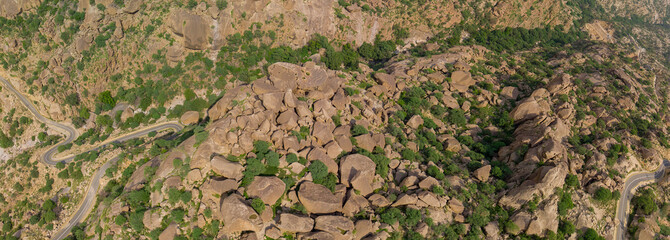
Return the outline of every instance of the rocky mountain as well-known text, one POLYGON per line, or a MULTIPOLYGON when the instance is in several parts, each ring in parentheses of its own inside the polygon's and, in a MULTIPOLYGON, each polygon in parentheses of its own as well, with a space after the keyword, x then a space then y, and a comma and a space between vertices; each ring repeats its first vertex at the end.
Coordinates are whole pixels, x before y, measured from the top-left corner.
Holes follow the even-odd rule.
POLYGON ((31 1, 0 0, 0 77, 7 80, 0 89, 0 166, 3 189, 0 199, 1 236, 6 239, 552 239, 582 239, 657 238, 670 236, 666 178, 662 173, 633 193, 626 192, 632 176, 665 168, 661 164, 668 156, 668 32, 665 2, 569 0, 565 1, 483 1, 261 0, 253 1, 53 0, 31 1), (33 105, 37 111, 65 128, 41 119, 28 108, 33 105), (177 124, 176 131, 152 130, 163 124, 177 124), (73 156, 71 161, 48 165, 49 157, 63 159, 73 156), (621 217, 619 204, 629 198, 623 213, 621 217), (23 95, 32 105, 19 101, 23 95))

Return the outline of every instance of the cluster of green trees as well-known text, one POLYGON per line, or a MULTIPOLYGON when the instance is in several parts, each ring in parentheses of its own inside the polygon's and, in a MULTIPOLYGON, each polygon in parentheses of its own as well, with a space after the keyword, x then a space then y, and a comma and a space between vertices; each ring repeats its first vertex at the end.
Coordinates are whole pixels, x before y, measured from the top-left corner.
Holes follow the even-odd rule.
POLYGON ((30 217, 29 222, 32 224, 36 224, 41 227, 45 225, 50 223, 57 218, 55 211, 54 211, 56 207, 56 203, 53 201, 49 199, 48 199, 44 201, 40 210, 38 213, 30 217))
POLYGON ((659 208, 655 202, 655 194, 651 188, 645 188, 640 190, 639 190, 632 200, 632 204, 635 211, 639 211, 645 215, 649 215, 657 210, 659 208))
POLYGON ((66 166, 60 162, 57 166, 58 169, 62 169, 57 175, 59 178, 64 179, 72 179, 78 181, 80 181, 84 178, 83 174, 81 170, 81 162, 75 162, 66 166))
POLYGON ((396 49, 396 44, 391 41, 384 41, 377 39, 374 43, 374 45, 366 42, 361 45, 358 49, 360 56, 368 60, 375 61, 379 61, 386 60, 390 59, 393 55, 396 49))
POLYGON ((599 187, 594 194, 594 199, 601 202, 602 203, 607 203, 611 201, 612 200, 618 200, 620 196, 620 194, 618 190, 613 192, 606 188, 602 187, 599 187))

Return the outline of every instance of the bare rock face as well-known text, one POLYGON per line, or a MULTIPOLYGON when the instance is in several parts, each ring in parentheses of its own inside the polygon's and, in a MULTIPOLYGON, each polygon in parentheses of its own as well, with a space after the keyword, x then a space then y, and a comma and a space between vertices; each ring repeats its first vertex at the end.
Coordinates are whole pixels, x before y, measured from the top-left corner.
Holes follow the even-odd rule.
POLYGON ((181 9, 172 13, 169 20, 170 22, 170 27, 175 34, 184 37, 184 47, 189 49, 198 50, 205 50, 209 45, 209 39, 211 35, 211 30, 208 23, 200 16, 181 9))
POLYGON ((385 88, 386 92, 388 92, 395 91, 396 87, 396 82, 395 78, 391 75, 384 73, 376 73, 374 76, 375 80, 383 87, 385 88))
POLYGON ((546 89, 540 88, 533 92, 531 96, 523 100, 510 112, 510 116, 514 119, 515 122, 521 122, 532 119, 541 115, 547 113, 551 111, 549 105, 545 99, 549 94, 546 89))
POLYGON ((372 137, 372 135, 370 134, 365 134, 355 137, 358 147, 359 147, 371 152, 373 151, 375 146, 376 146, 376 143, 372 137))
POLYGON ((501 91, 500 96, 506 98, 506 99, 515 100, 519 97, 519 92, 517 88, 512 86, 506 86, 508 87, 504 87, 501 91))
POLYGON ((471 74, 469 72, 461 71, 454 71, 451 76, 451 78, 452 82, 450 83, 451 89, 452 90, 460 92, 466 92, 470 86, 474 85, 476 83, 475 82, 472 78, 471 74))
POLYGON ((526 229, 530 221, 531 217, 529 213, 525 212, 519 212, 511 217, 510 216, 510 221, 511 221, 519 228, 515 229, 511 229, 510 233, 515 235, 526 229))
POLYGON ((178 227, 179 226, 175 223, 171 223, 173 224, 168 225, 168 227, 160 234, 158 239, 161 240, 170 240, 174 239, 177 233, 178 227))
POLYGON ((450 94, 446 94, 446 92, 441 99, 445 106, 452 109, 459 109, 460 107, 457 100, 450 94))
POLYGON ((546 196, 553 194, 555 188, 563 185, 567 171, 567 166, 560 164, 556 166, 543 166, 537 169, 519 186, 510 190, 510 191, 499 200, 499 204, 504 206, 518 208, 523 204, 531 200, 533 195, 546 196))
POLYGON ((545 201, 538 211, 534 214, 534 218, 530 222, 526 231, 526 234, 531 235, 541 235, 547 230, 555 232, 557 231, 559 222, 557 216, 558 216, 557 207, 558 197, 552 197, 552 199, 545 201))
POLYGON ((357 154, 353 154, 343 158, 340 163, 340 178, 342 183, 346 186, 350 186, 359 191, 361 195, 366 196, 374 191, 372 184, 374 179, 375 174, 376 164, 369 158, 363 155, 357 154))
POLYGON ((439 184, 438 180, 432 177, 428 177, 419 182, 419 187, 423 189, 432 189, 433 186, 437 185, 439 186, 440 182, 439 184))
POLYGON ((341 234, 345 235, 352 232, 354 228, 354 224, 349 218, 341 216, 325 215, 324 216, 320 216, 316 218, 316 223, 314 229, 321 230, 330 233, 336 236, 341 234))
POLYGON ((301 67, 297 65, 289 63, 279 62, 274 64, 273 64, 268 67, 268 73, 270 80, 274 86, 281 91, 294 90, 297 86, 297 81, 299 77, 302 77, 301 67))
POLYGON ((408 120, 407 125, 412 128, 416 129, 417 128, 422 124, 424 123, 424 122, 423 118, 419 115, 414 115, 408 120))
POLYGON ((265 204, 271 205, 275 203, 283 194, 287 185, 280 179, 276 177, 270 177, 256 176, 253 182, 248 186, 246 190, 247 194, 251 197, 257 197, 261 199, 265 204))
POLYGON ((123 9, 124 12, 129 14, 133 14, 138 12, 143 2, 142 0, 126 0, 125 2, 125 6, 123 9))
POLYGON ((479 168, 474 171, 474 176, 481 181, 484 182, 488 181, 490 174, 491 169, 491 165, 487 165, 479 168))
POLYGON ((561 74, 550 81, 547 86, 547 90, 552 94, 568 94, 571 89, 571 76, 567 74, 561 74))
POLYGON ((392 205, 393 207, 409 205, 415 205, 418 201, 418 197, 414 194, 403 194, 405 195, 401 195, 392 205))
POLYGON ((243 232, 244 231, 252 231, 256 232, 259 231, 262 224, 260 217, 255 210, 246 204, 243 197, 237 194, 232 194, 224 199, 220 207, 223 218, 224 227, 222 229, 226 234, 243 232))
POLYGON ((267 93, 260 95, 261 100, 264 107, 269 110, 274 112, 278 112, 281 108, 283 106, 282 101, 283 97, 283 93, 279 92, 274 92, 270 93, 267 93))
POLYGON ((217 103, 212 106, 208 112, 208 115, 212 121, 217 120, 222 117, 234 106, 233 103, 236 102, 240 102, 246 99, 252 92, 248 85, 243 85, 234 88, 228 91, 217 103))
POLYGON ((499 230, 499 226, 497 222, 495 221, 487 224, 484 228, 484 232, 486 233, 487 239, 500 239, 499 230))
POLYGON ((335 127, 335 125, 331 123, 315 122, 313 126, 312 134, 315 138, 316 137, 318 145, 323 145, 327 143, 332 140, 333 140, 333 135, 332 133, 335 127))
POLYGON ((358 195, 353 194, 355 195, 351 195, 344 205, 343 209, 342 213, 343 212, 345 216, 351 217, 358 213, 363 209, 368 207, 369 206, 369 202, 368 201, 365 197, 358 195))
POLYGON ((386 197, 385 197, 379 194, 374 194, 369 197, 368 198, 368 199, 373 206, 378 207, 386 207, 392 204, 391 203, 386 197))
POLYGON ((298 233, 311 232, 314 227, 315 220, 311 218, 306 216, 300 216, 288 213, 282 213, 280 216, 280 223, 278 227, 285 232, 298 233))
POLYGON ((0 0, 0 17, 9 18, 13 18, 19 14, 21 13, 22 9, 20 4, 15 0, 0 0))
POLYGON ((462 213, 464 211, 464 207, 462 202, 459 200, 455 199, 451 199, 448 203, 449 208, 455 213, 458 214, 462 213))
POLYGON ((83 51, 89 49, 90 46, 93 40, 93 38, 89 35, 82 35, 84 36, 80 36, 75 39, 75 49, 76 51, 81 53, 83 51))
POLYGON ((335 195, 327 188, 321 185, 310 182, 305 182, 300 185, 298 193, 299 200, 305 207, 308 212, 320 214, 337 212, 341 211, 343 204, 343 199, 340 197, 335 195))
POLYGON ((328 80, 328 76, 325 70, 318 66, 314 65, 305 69, 311 74, 298 79, 297 82, 299 88, 305 90, 313 90, 318 89, 324 85, 328 80))
POLYGON ((181 60, 184 53, 184 49, 176 45, 174 45, 167 48, 166 56, 167 60, 171 61, 172 62, 177 62, 181 60))
POLYGON ((180 118, 180 122, 185 125, 189 125, 197 123, 199 119, 199 113, 196 111, 186 111, 180 118))
POLYGON ((159 210, 149 210, 145 211, 143 218, 143 223, 148 229, 152 230, 157 228, 161 226, 162 217, 161 213, 159 208, 159 210))
POLYGON ((244 167, 239 163, 235 162, 231 162, 227 160, 220 156, 215 156, 211 161, 211 166, 213 171, 218 174, 227 178, 237 179, 237 180, 241 179, 243 175, 244 167))

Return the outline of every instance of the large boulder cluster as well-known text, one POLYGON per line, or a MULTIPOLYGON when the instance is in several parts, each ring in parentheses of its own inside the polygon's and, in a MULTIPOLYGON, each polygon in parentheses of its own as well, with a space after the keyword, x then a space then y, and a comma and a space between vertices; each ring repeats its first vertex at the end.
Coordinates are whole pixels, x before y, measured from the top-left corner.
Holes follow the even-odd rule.
MULTIPOLYGON (((561 216, 569 216, 578 228, 593 228, 597 219, 607 218, 603 211, 588 204, 589 195, 583 191, 570 192, 579 204, 558 215, 568 178, 578 176, 586 164, 603 164, 605 150, 617 142, 613 139, 598 139, 584 148, 596 152, 588 161, 574 158, 575 153, 569 142, 575 131, 588 132, 597 121, 590 115, 578 117, 570 94, 575 91, 574 76, 560 72, 546 82, 544 87, 533 89, 491 85, 491 79, 471 73, 468 61, 479 57, 472 51, 465 49, 431 57, 391 62, 381 71, 373 71, 362 64, 359 74, 325 69, 316 61, 299 64, 275 63, 267 67, 268 76, 247 84, 229 86, 222 98, 211 107, 202 121, 197 113, 186 113, 180 121, 187 123, 210 122, 204 130, 207 134, 189 138, 174 150, 141 166, 126 184, 126 190, 136 190, 161 182, 160 188, 151 192, 151 210, 145 212, 145 226, 155 230, 170 213, 164 210, 182 206, 168 198, 176 190, 200 197, 199 206, 186 214, 202 228, 215 221, 221 221, 220 237, 250 236, 278 238, 288 233, 306 239, 387 239, 392 232, 409 231, 428 238, 437 234, 434 227, 422 222, 410 225, 394 223, 389 217, 404 217, 415 210, 420 212, 420 219, 432 219, 431 223, 480 228, 486 239, 498 239, 505 234, 543 235, 560 230, 561 216), (509 213, 506 218, 493 218, 479 226, 471 225, 474 218, 482 214, 475 199, 458 195, 474 186, 496 188, 496 193, 486 197, 509 213), (497 107, 511 104, 508 112, 509 126, 481 125, 475 114, 488 106, 497 107), (495 149, 490 158, 479 157, 476 143, 484 140, 485 135, 505 131, 510 141, 495 149), (430 107, 443 108, 443 112, 414 112, 405 105, 407 101, 421 101, 430 107), (449 159, 417 160, 431 151, 432 146, 454 156, 449 159), (423 99, 418 100, 407 98, 419 86, 426 88, 423 99), (149 181, 143 173, 154 168, 157 174, 149 181), (450 118, 459 114, 471 122, 450 118), (434 138, 429 143, 426 136, 434 138)), ((617 184, 601 175, 587 172, 576 179, 591 193, 601 187, 615 189, 617 184)), ((614 124, 607 112, 593 109, 605 125, 614 124)), ((602 96, 608 92, 596 83, 592 88, 591 96, 602 96)), ((164 231, 182 231, 168 226, 164 231)))
MULTIPOLYGON (((255 81, 251 84, 232 87, 206 114, 211 122, 205 130, 210 133, 206 139, 198 142, 191 138, 161 159, 146 163, 157 168, 157 176, 152 181, 163 181, 162 189, 151 193, 151 202, 156 209, 147 212, 145 218, 160 222, 168 213, 159 209, 164 206, 172 206, 166 197, 171 188, 194 192, 193 197, 202 194, 200 210, 188 215, 201 220, 204 208, 213 210, 212 218, 224 223, 220 234, 231 236, 244 232, 253 232, 258 236, 280 237, 283 232, 296 233, 306 238, 360 239, 366 236, 384 237, 397 228, 371 219, 355 220, 354 216, 362 212, 374 213, 376 208, 395 207, 422 209, 433 214, 433 219, 441 223, 457 219, 464 219, 464 204, 458 200, 435 194, 432 190, 441 183, 426 174, 424 165, 401 158, 391 136, 378 127, 385 125, 394 106, 384 99, 397 98, 406 85, 396 80, 397 74, 376 73, 373 78, 378 84, 366 90, 347 85, 347 76, 339 72, 328 70, 312 62, 301 64, 279 63, 268 66, 269 77, 255 81), (240 187, 247 173, 245 158, 254 157, 255 145, 258 141, 267 142, 280 157, 278 167, 283 174, 295 176, 295 183, 287 183, 282 175, 256 176, 248 183, 240 187), (312 165, 316 160, 324 164, 328 173, 336 177, 336 185, 330 187, 315 180, 312 165), (180 166, 174 163, 188 160, 189 168, 185 177, 176 176, 180 166), (350 152, 355 149, 375 153, 386 161, 373 160, 370 155, 350 152), (259 212, 253 209, 255 199, 260 199, 266 210, 259 212), (290 153, 305 161, 287 161, 290 153), (381 189, 396 189, 392 197, 381 189), (229 156, 243 156, 235 161, 229 156), (273 208, 281 209, 273 215, 273 208)), ((454 91, 475 82, 466 74, 452 83, 454 91)), ((141 189, 145 178, 136 172, 129 184, 135 189, 141 189)), ((489 165, 477 171, 477 178, 487 182, 490 169, 489 165)), ((421 117, 408 121, 410 127, 417 128, 424 123, 421 117)), ((190 123, 196 122, 198 116, 190 113, 181 120, 190 123)), ((421 231, 427 235, 427 228, 421 231)), ((147 226, 157 226, 148 222, 147 226)))

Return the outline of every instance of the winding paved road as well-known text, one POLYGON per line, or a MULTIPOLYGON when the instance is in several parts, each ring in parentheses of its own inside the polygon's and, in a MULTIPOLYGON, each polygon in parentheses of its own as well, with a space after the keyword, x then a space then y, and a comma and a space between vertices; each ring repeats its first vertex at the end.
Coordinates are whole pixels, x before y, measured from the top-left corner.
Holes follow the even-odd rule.
MULTIPOLYGON (((41 159, 46 165, 54 166, 60 162, 68 163, 72 161, 75 156, 71 156, 55 159, 54 156, 57 152, 59 146, 71 143, 77 138, 78 134, 75 128, 70 126, 55 122, 43 116, 27 98, 21 93, 8 81, 0 76, 0 82, 13 92, 28 110, 34 115, 37 120, 62 131, 66 136, 65 140, 51 147, 42 155, 41 159)), ((103 164, 92 177, 90 185, 85 196, 76 212, 70 219, 51 239, 54 240, 59 240, 63 239, 70 234, 71 229, 82 221, 89 213, 95 201, 99 187, 101 178, 109 167, 119 159, 115 157, 103 164)), ((171 129, 175 131, 181 131, 184 127, 176 122, 167 122, 158 124, 142 129, 134 131, 125 135, 108 140, 96 147, 87 151, 97 150, 103 148, 112 143, 118 143, 144 136, 151 132, 171 129)))
POLYGON ((615 239, 620 240, 626 239, 625 235, 626 231, 626 226, 628 215, 629 206, 632 199, 633 195, 632 191, 638 187, 650 182, 651 181, 657 181, 663 177, 665 172, 666 167, 670 167, 670 161, 664 160, 657 170, 654 172, 646 172, 634 173, 628 176, 624 184, 624 190, 618 202, 616 213, 616 218, 619 223, 616 229, 616 235, 615 239))

